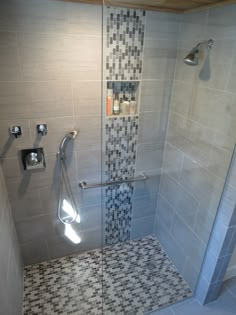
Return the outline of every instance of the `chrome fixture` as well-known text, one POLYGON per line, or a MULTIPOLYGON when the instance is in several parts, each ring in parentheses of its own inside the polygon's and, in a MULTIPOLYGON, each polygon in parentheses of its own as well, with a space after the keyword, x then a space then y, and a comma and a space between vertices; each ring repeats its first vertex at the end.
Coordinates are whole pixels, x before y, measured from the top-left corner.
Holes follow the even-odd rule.
POLYGON ((127 183, 135 182, 139 181, 143 181, 148 179, 148 176, 143 173, 139 173, 141 174, 135 177, 129 178, 124 180, 110 181, 103 183, 88 184, 86 181, 82 181, 79 183, 79 187, 83 189, 83 190, 88 189, 94 188, 107 186, 120 184, 127 183))
POLYGON ((211 49, 214 43, 215 42, 211 39, 207 40, 209 41, 204 41, 197 44, 188 54, 184 59, 184 63, 188 65, 194 66, 198 65, 198 55, 200 47, 200 46, 205 45, 207 46, 208 52, 211 49))
POLYGON ((78 219, 79 217, 77 209, 72 190, 68 176, 67 170, 66 167, 66 157, 65 153, 66 145, 69 141, 75 139, 76 135, 78 134, 78 130, 74 130, 66 134, 61 143, 60 146, 57 156, 60 162, 60 180, 58 208, 58 213, 57 211, 58 219, 64 224, 70 224, 76 221, 79 222, 78 219), (63 183, 66 189, 67 199, 63 199, 63 183), (63 218, 62 214, 62 211, 64 211, 65 215, 63 218))
POLYGON ((15 137, 16 138, 17 138, 22 135, 21 126, 12 126, 14 127, 10 127, 10 133, 14 135, 15 137))
POLYGON ((45 124, 37 124, 37 126, 36 126, 38 134, 42 134, 40 135, 45 136, 47 133, 47 125, 45 124))
POLYGON ((61 143, 60 146, 58 153, 58 156, 62 161, 65 157, 65 149, 66 145, 69 140, 73 140, 76 136, 78 132, 77 130, 74 130, 72 131, 67 134, 66 134, 61 143))
POLYGON ((22 161, 24 169, 25 170, 30 171, 28 170, 42 169, 46 167, 46 164, 44 155, 43 148, 34 148, 32 149, 27 149, 21 150, 22 161))

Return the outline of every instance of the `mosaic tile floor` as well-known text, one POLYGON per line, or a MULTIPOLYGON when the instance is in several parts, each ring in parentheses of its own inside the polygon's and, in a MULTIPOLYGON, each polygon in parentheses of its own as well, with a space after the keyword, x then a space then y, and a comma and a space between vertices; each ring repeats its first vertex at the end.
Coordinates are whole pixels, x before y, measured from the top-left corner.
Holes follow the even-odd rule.
POLYGON ((24 298, 24 315, 65 315, 69 314, 76 315, 141 315, 191 296, 191 291, 163 250, 156 238, 150 236, 142 239, 106 247, 103 252, 103 258, 100 250, 94 250, 83 254, 70 256, 30 266, 25 267, 24 298), (103 291, 102 288, 102 278, 103 280, 103 291))

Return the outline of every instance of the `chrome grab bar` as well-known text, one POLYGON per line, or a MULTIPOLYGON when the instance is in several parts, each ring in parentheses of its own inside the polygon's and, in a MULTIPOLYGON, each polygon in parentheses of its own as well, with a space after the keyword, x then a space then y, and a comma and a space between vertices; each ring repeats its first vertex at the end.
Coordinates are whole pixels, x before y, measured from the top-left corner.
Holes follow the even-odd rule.
POLYGON ((104 187, 106 186, 119 184, 135 182, 139 181, 143 181, 148 179, 148 176, 143 173, 139 173, 141 174, 135 177, 129 178, 124 180, 110 181, 102 183, 99 183, 89 184, 85 181, 81 181, 79 184, 79 187, 84 190, 87 189, 95 188, 100 187, 104 187))

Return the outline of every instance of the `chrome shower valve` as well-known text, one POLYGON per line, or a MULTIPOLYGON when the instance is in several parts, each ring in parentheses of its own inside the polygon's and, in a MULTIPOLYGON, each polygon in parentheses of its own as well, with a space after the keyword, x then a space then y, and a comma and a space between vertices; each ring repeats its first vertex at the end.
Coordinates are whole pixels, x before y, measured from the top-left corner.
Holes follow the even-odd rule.
POLYGON ((45 124, 39 124, 36 126, 38 134, 42 134, 40 135, 45 136, 47 133, 47 125, 45 124))
POLYGON ((16 138, 17 138, 22 135, 22 133, 21 126, 14 126, 10 127, 10 133, 14 135, 15 137, 16 138))

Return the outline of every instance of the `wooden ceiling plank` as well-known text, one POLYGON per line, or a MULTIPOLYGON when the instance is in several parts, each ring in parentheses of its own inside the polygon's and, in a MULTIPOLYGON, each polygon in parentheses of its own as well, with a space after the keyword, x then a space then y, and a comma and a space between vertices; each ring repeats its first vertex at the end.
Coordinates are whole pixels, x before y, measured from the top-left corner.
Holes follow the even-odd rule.
POLYGON ((214 1, 216 2, 211 4, 201 5, 199 6, 194 9, 188 9, 183 12, 184 13, 190 13, 198 11, 210 9, 215 7, 219 7, 232 4, 236 4, 236 0, 224 0, 220 1, 214 1))
POLYGON ((189 8, 193 8, 197 5, 191 0, 182 0, 178 1, 178 5, 176 5, 176 1, 175 0, 157 1, 159 0, 154 1, 148 0, 150 1, 122 0, 105 0, 105 5, 112 6, 135 8, 147 10, 154 10, 161 11, 178 13, 182 13, 185 9, 189 8))
MULTIPOLYGON (((103 3, 108 6, 113 6, 131 8, 146 10, 175 13, 189 13, 193 12, 231 4, 236 4, 236 0, 194 0, 135 0, 78 0, 60 0, 58 1, 73 2, 84 3, 91 4, 102 5, 103 3)), ((57 1, 59 0, 54 0, 57 1)))

